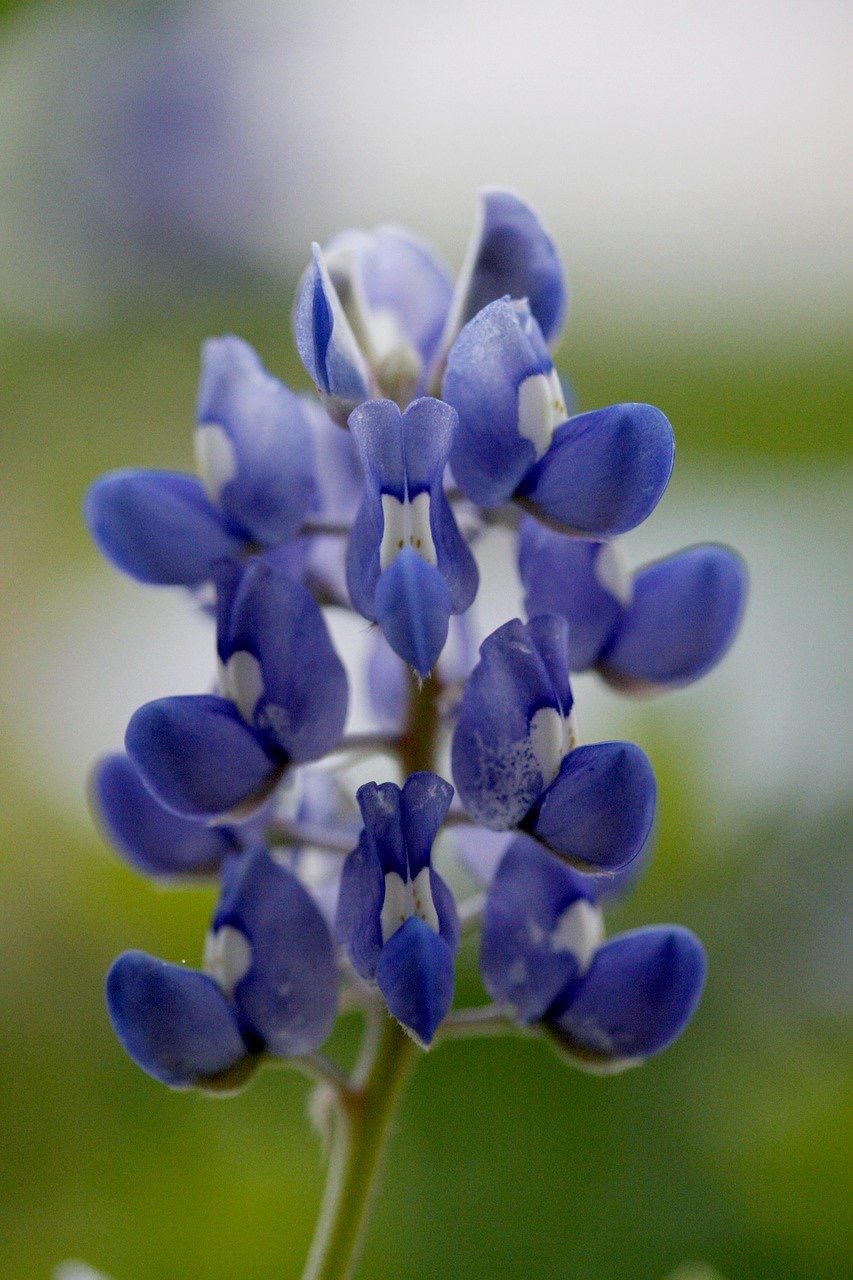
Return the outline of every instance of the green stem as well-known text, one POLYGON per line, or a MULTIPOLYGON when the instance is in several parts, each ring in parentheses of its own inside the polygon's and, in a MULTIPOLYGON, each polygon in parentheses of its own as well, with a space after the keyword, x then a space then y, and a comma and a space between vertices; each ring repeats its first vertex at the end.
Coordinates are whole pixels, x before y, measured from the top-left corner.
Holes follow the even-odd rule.
POLYGON ((382 1158, 404 1083, 416 1049, 415 1043, 390 1016, 385 1022, 373 1064, 363 1086, 340 1096, 327 1183, 317 1228, 303 1275, 303 1280, 348 1280, 354 1274, 380 1170, 382 1158))

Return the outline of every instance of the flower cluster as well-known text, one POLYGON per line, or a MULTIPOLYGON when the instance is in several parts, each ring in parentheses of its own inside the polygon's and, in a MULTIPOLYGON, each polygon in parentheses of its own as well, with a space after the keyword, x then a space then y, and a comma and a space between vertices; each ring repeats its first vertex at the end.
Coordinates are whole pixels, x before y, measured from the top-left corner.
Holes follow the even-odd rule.
POLYGON ((704 983, 704 955, 699 941, 682 927, 658 926, 604 940, 602 904, 631 880, 649 849, 655 814, 656 780, 644 751, 628 741, 580 745, 570 673, 593 668, 618 691, 647 694, 692 682, 721 658, 736 633, 747 587, 741 559, 721 545, 695 546, 630 575, 613 540, 649 516, 668 484, 675 450, 670 425, 658 408, 632 402, 576 414, 551 358, 568 305, 562 270, 554 245, 531 208, 509 191, 487 190, 461 275, 455 283, 427 245, 397 227, 347 233, 314 250, 293 313, 297 346, 320 400, 296 395, 265 370, 255 352, 235 336, 204 343, 195 435, 197 474, 128 470, 101 477, 88 492, 85 517, 97 545, 114 564, 143 583, 187 587, 213 619, 218 676, 214 692, 156 699, 135 711, 122 753, 108 757, 94 771, 93 801, 108 836, 136 869, 161 879, 218 878, 221 890, 199 971, 131 951, 117 959, 107 979, 108 1011, 123 1046, 144 1071, 172 1086, 230 1087, 266 1057, 311 1059, 328 1036, 343 1003, 386 1008, 425 1047, 453 1017, 454 965, 461 929, 481 926, 481 966, 490 1016, 537 1029, 582 1067, 607 1070, 641 1060, 669 1045, 690 1019, 704 983), (510 619, 476 647, 477 546, 495 521, 515 529, 527 620, 510 619), (351 678, 328 632, 328 606, 348 608, 376 626, 366 679, 382 733, 345 734, 351 678), (453 867, 442 876, 433 864, 456 844, 487 882, 486 894, 456 903, 453 867), (370 780, 348 793, 342 764, 356 757, 370 780), (496 863, 491 832, 505 833, 496 863))

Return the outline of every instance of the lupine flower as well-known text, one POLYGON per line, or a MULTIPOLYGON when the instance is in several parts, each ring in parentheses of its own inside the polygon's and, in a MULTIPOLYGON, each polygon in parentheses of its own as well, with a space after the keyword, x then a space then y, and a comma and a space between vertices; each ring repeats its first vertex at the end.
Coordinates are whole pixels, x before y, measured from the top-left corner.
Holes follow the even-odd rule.
POLYGON ((392 1014, 422 1043, 427 1046, 452 1003, 454 979, 453 968, 459 935, 458 915, 451 890, 431 866, 432 844, 449 807, 454 789, 440 777, 427 771, 411 774, 401 789, 392 783, 363 785, 356 794, 365 826, 356 848, 347 858, 342 875, 336 932, 357 972, 365 979, 377 982, 392 1014))
POLYGON ((338 978, 332 936, 314 901, 293 873, 272 861, 265 849, 257 849, 229 861, 224 868, 222 892, 205 948, 205 973, 165 962, 138 951, 125 952, 113 964, 106 983, 108 1009, 115 1031, 128 1053, 150 1076, 176 1088, 197 1084, 214 1088, 240 1084, 263 1053, 288 1058, 313 1052, 330 1033, 336 1015, 338 978))
POLYGON ((634 744, 619 741, 578 747, 568 669, 568 625, 556 615, 541 615, 525 625, 516 619, 497 629, 480 647, 480 661, 466 683, 452 745, 452 775, 464 807, 475 820, 496 831, 522 827, 562 857, 603 873, 612 873, 639 854, 653 823, 656 790, 653 772, 645 754, 634 744))
MULTIPOLYGON (((401 729, 404 725, 411 697, 411 684, 407 674, 407 664, 391 649, 381 632, 377 636, 367 664, 368 692, 372 709, 380 723, 389 729, 401 729)), ((470 610, 463 614, 450 617, 447 640, 432 673, 443 714, 447 714, 452 704, 458 701, 463 684, 476 662, 476 647, 470 610)))
POLYGON ((222 695, 168 697, 145 704, 133 715, 126 733, 126 750, 146 785, 163 805, 181 815, 223 819, 253 812, 270 795, 290 763, 317 760, 335 747, 343 730, 347 707, 347 676, 331 642, 320 608, 306 588, 259 558, 252 558, 245 570, 226 565, 219 567, 217 641, 222 695))
POLYGON ((93 484, 87 494, 84 513, 91 534, 104 555, 123 571, 144 583, 196 587, 211 580, 215 563, 224 558, 240 559, 258 548, 276 548, 294 537, 313 504, 314 457, 311 425, 301 399, 265 371, 253 348, 236 337, 225 337, 205 342, 197 409, 196 450, 199 478, 179 472, 128 470, 108 473, 93 484))
POLYGON ((662 412, 646 404, 624 404, 569 417, 562 388, 536 317, 527 301, 503 297, 483 309, 464 327, 449 354, 441 394, 457 411, 460 420, 450 459, 454 477, 467 496, 486 509, 519 498, 537 515, 571 531, 597 536, 610 536, 634 527, 651 513, 669 482, 674 456, 673 431, 662 412))
POLYGON ((365 478, 364 496, 350 536, 347 554, 347 580, 351 602, 363 616, 378 622, 393 650, 426 678, 446 642, 450 614, 467 610, 476 595, 479 574, 472 554, 458 530, 443 487, 443 475, 456 422, 454 411, 440 401, 425 397, 411 403, 403 414, 391 400, 371 401, 357 408, 350 417, 350 428, 357 444, 365 478))
POLYGON ((618 544, 569 539, 526 519, 522 522, 519 539, 519 567, 525 590, 525 606, 529 615, 547 612, 560 614, 568 620, 571 670, 596 669, 610 684, 627 693, 647 695, 686 685, 707 673, 727 653, 740 625, 746 600, 747 576, 743 559, 730 548, 711 543, 690 547, 630 573, 618 544))
POLYGON ((656 926, 625 933, 605 942, 603 919, 585 878, 547 854, 535 841, 519 836, 506 852, 489 890, 484 917, 481 958, 483 981, 492 998, 524 1024, 542 1022, 567 1054, 590 1069, 611 1071, 629 1066, 666 1048, 683 1030, 698 1004, 704 981, 706 964, 703 948, 691 931, 675 926, 656 926))
POLYGON ((330 415, 344 425, 355 406, 370 398, 388 396, 402 407, 434 384, 446 354, 461 327, 487 304, 504 295, 526 297, 549 341, 557 335, 566 311, 566 292, 559 256, 534 211, 510 191, 483 190, 481 211, 455 291, 447 269, 424 243, 406 231, 384 225, 371 233, 348 232, 332 241, 324 251, 313 245, 312 262, 301 285, 295 311, 296 342, 303 361, 330 415))

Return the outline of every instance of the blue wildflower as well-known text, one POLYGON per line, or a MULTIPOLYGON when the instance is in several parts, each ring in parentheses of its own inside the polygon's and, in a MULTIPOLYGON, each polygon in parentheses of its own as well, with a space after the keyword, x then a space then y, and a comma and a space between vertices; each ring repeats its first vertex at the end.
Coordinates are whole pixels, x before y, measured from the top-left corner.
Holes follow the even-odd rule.
POLYGON ((331 1032, 337 1009, 338 974, 331 933, 313 900, 292 872, 279 865, 261 847, 229 861, 224 868, 222 891, 205 949, 205 973, 168 963, 137 951, 126 952, 112 964, 106 983, 108 1011, 117 1035, 127 1052, 150 1076, 177 1089, 197 1084, 214 1089, 242 1082, 263 1053, 287 1058, 313 1052, 331 1032))
POLYGON ((534 841, 522 836, 512 843, 498 868, 487 897, 483 925, 481 963, 484 984, 496 1003, 509 1008, 520 1023, 543 1023, 564 1052, 587 1069, 613 1071, 634 1064, 666 1048, 683 1030, 698 1005, 707 966, 702 945, 690 931, 676 926, 656 926, 625 933, 605 942, 603 919, 585 878, 550 856, 534 841))
POLYGON ((452 745, 452 775, 464 807, 477 821, 494 830, 525 829, 563 858, 580 863, 585 869, 610 874, 637 856, 649 836, 654 816, 656 787, 651 765, 640 748, 629 742, 610 742, 578 747, 568 666, 568 628, 564 618, 543 614, 525 625, 516 619, 497 629, 480 647, 480 661, 466 683, 452 745))
POLYGON ((403 414, 391 400, 370 401, 355 409, 349 423, 360 454, 365 478, 364 496, 351 532, 347 554, 347 581, 352 604, 363 616, 378 622, 393 650, 426 678, 445 644, 450 616, 468 609, 477 591, 478 573, 474 557, 458 530, 443 487, 443 475, 456 422, 454 411, 440 401, 424 397, 411 403, 403 414))
POLYGON ((424 1045, 428 1045, 452 1003, 454 979, 453 967, 459 936, 458 918, 452 893, 431 865, 431 847, 452 800, 453 788, 440 777, 427 771, 411 774, 401 789, 392 783, 366 784, 356 793, 365 826, 356 848, 347 858, 342 874, 336 931, 360 977, 377 982, 393 1015, 424 1045))

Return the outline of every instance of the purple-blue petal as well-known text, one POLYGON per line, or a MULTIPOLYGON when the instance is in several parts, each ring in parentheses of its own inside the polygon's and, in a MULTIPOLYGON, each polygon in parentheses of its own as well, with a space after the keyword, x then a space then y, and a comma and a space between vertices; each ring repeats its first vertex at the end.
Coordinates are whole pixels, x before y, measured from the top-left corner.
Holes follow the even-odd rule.
POLYGON ((570 1043, 613 1061, 643 1059, 666 1048, 684 1029, 698 1005, 707 969, 703 946, 691 931, 677 926, 655 926, 617 936, 599 949, 583 982, 570 993, 565 1008, 561 999, 548 1014, 548 1023, 570 1043))
POLYGON ((454 977, 453 953, 448 943, 417 916, 412 916, 391 936, 381 951, 376 970, 376 979, 391 1013, 426 1046, 430 1044, 437 1028, 450 1009, 453 997, 454 977))
POLYGON ((361 259, 361 277, 365 298, 371 310, 390 312, 397 318, 403 332, 420 354, 425 367, 429 366, 436 352, 443 330, 453 291, 452 280, 446 268, 429 246, 404 229, 391 226, 379 226, 367 239, 361 259))
POLYGON ((659 409, 643 404, 621 404, 575 416, 557 427, 548 450, 523 479, 517 491, 548 519, 586 537, 609 538, 635 527, 653 511, 669 482, 674 460, 674 439, 671 426, 659 409))
POLYGON ((639 854, 651 830, 654 819, 656 796, 655 777, 647 755, 631 742, 606 742, 575 748, 563 760, 558 775, 528 816, 524 825, 558 855, 603 872, 615 871, 639 854))
POLYGON ((301 285, 294 316, 296 344, 304 365, 315 383, 329 413, 335 420, 344 422, 353 408, 371 395, 370 377, 365 361, 331 281, 320 248, 316 244, 312 248, 312 262, 301 285))
POLYGON ((130 760, 124 754, 115 754, 105 758, 97 765, 92 778, 92 799, 107 838, 137 871, 160 878, 185 877, 206 877, 216 874, 224 858, 235 851, 235 841, 230 832, 223 827, 212 827, 203 821, 180 817, 164 808, 145 786, 130 760))
POLYGON ((149 790, 167 808, 186 817, 209 818, 224 816, 239 806, 259 803, 277 777, 286 759, 273 760, 263 747, 256 733, 245 724, 235 706, 229 700, 209 695, 164 698, 147 703, 135 712, 128 725, 125 741, 127 753, 149 790))
POLYGON ((511 1006, 520 1021, 531 1022, 541 1018, 560 992, 580 977, 584 958, 561 945, 558 928, 561 915, 581 898, 592 905, 595 897, 584 878, 546 852, 536 841, 523 836, 513 840, 501 862, 488 891, 484 913, 481 952, 481 969, 485 988, 498 1004, 511 1006))
POLYGON ((437 568, 429 564, 413 549, 405 547, 377 580, 374 598, 375 617, 392 649, 425 679, 435 664, 446 642, 452 602, 447 582, 437 568))
POLYGON ((227 526, 220 513, 211 505, 198 478, 173 471, 122 470, 103 475, 89 488, 84 505, 84 518, 94 540, 106 558, 131 577, 148 584, 195 587, 211 579, 214 562, 225 557, 239 557, 244 540, 227 526))
POLYGON ((401 823, 406 842, 410 878, 414 879, 430 862, 432 845, 445 818, 454 794, 453 787, 438 775, 429 771, 419 771, 408 776, 402 789, 400 804, 401 823))
POLYGON ((356 848, 347 856, 342 872, 335 931, 336 938, 344 947, 357 973, 367 981, 375 977, 377 964, 383 945, 380 919, 385 890, 384 873, 378 857, 365 832, 363 831, 356 848))
POLYGON ((152 1077, 175 1088, 184 1088, 227 1071, 247 1056, 247 1049, 238 1028, 234 1011, 215 982, 206 975, 179 965, 172 965, 138 951, 129 951, 116 958, 106 979, 106 996, 109 1015, 117 1036, 130 1057, 152 1077))
POLYGON ((234 988, 234 999, 241 1028, 247 1043, 259 1042, 270 1054, 283 1057, 303 1055, 314 1051, 329 1035, 337 1012, 338 972, 330 930, 311 896, 294 873, 273 861, 265 849, 256 849, 228 865, 213 925, 214 931, 226 926, 236 929, 246 938, 251 949, 251 967, 234 988))
POLYGON ((300 398, 267 372, 252 347, 233 335, 207 340, 202 350, 202 370, 197 409, 200 444, 210 428, 225 434, 217 449, 225 448, 231 465, 218 477, 214 466, 209 493, 231 522, 260 544, 274 546, 295 534, 313 503, 314 464, 312 432, 300 398))
POLYGON ((728 547, 714 545, 699 545, 679 552, 639 571, 635 576, 633 601, 623 615, 612 639, 600 656, 601 671, 613 683, 631 693, 685 685, 705 674, 724 656, 736 635, 744 610, 747 591, 747 570, 741 557, 728 547))

